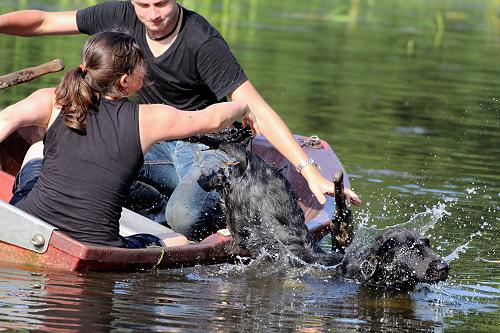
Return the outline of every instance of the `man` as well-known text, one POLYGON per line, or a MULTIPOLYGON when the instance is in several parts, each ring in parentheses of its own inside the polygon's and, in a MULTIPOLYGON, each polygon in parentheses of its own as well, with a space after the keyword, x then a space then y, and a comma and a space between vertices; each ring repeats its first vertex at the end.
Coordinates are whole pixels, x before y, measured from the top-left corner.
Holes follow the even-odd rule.
MULTIPOLYGON (((274 147, 288 159, 292 165, 297 166, 306 180, 312 192, 322 205, 326 200, 324 194, 334 194, 334 184, 324 178, 294 139, 291 132, 282 120, 255 89, 220 34, 201 16, 178 5, 175 0, 133 0, 129 1, 110 1, 78 11, 60 12, 48 12, 29 10, 10 13, 0 16, 0 33, 24 36, 85 33, 93 34, 106 29, 126 28, 131 30, 139 45, 144 51, 148 70, 148 77, 151 82, 139 91, 140 101, 144 103, 165 103, 184 110, 196 110, 225 99, 227 95, 233 100, 244 100, 256 118, 255 130, 266 137, 274 147)), ((225 156, 217 150, 205 150, 204 146, 182 141, 169 141, 155 145, 145 157, 145 162, 139 176, 139 181, 134 184, 131 191, 131 205, 134 210, 159 222, 165 222, 165 218, 171 228, 195 240, 201 239, 220 227, 214 218, 218 213, 218 198, 215 192, 205 193, 196 182, 200 175, 217 169, 225 156)), ((360 205, 359 196, 347 189, 346 194, 347 200, 354 204, 360 205)))

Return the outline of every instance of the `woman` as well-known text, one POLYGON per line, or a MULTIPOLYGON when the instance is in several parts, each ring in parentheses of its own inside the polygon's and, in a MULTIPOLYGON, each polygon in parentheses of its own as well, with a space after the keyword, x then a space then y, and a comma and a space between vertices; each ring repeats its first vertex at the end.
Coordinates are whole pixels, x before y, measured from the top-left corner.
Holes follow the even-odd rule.
POLYGON ((117 32, 104 32, 93 35, 85 44, 82 54, 82 64, 66 73, 57 88, 40 90, 23 100, 7 108, 0 113, 0 140, 4 139, 18 127, 33 125, 44 126, 47 130, 44 140, 43 163, 38 181, 36 177, 42 161, 38 158, 26 163, 18 175, 12 203, 21 209, 54 225, 77 240, 98 244, 123 247, 142 247, 159 242, 155 237, 133 237, 129 239, 119 236, 119 219, 125 197, 143 162, 143 155, 155 142, 187 137, 197 134, 217 131, 228 126, 242 116, 248 122, 253 117, 244 103, 232 102, 215 104, 199 112, 186 112, 164 105, 138 105, 126 97, 141 88, 144 79, 145 69, 143 54, 132 37, 126 34, 117 32))

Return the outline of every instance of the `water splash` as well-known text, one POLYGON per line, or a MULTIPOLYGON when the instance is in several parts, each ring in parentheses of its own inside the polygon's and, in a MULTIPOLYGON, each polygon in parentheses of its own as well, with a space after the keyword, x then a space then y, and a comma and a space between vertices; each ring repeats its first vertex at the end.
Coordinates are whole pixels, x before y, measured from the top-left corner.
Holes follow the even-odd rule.
MULTIPOLYGON (((455 249, 447 256, 442 259, 448 262, 448 263, 456 259, 458 259, 460 254, 465 252, 469 249, 469 245, 474 238, 477 237, 481 237, 483 234, 481 230, 477 230, 469 236, 469 240, 466 243, 459 246, 455 249)), ((482 222, 484 223, 480 226, 480 229, 483 229, 490 225, 486 222, 482 222)))
MULTIPOLYGON (((451 213, 447 209, 447 204, 441 202, 428 209, 427 207, 425 212, 417 213, 408 221, 397 226, 401 227, 413 229, 425 234, 431 229, 440 221, 447 216, 451 216, 451 213)), ((448 202, 448 206, 451 207, 455 201, 448 202)))
POLYGON ((447 256, 443 258, 444 261, 448 263, 451 262, 451 261, 459 258, 460 253, 465 253, 469 248, 470 240, 464 244, 459 246, 455 249, 447 256))
POLYGON ((298 279, 306 277, 315 276, 321 279, 330 278, 334 273, 338 265, 326 266, 316 263, 307 263, 289 251, 284 245, 279 252, 268 253, 264 248, 253 258, 242 258, 234 263, 220 265, 217 274, 228 276, 240 276, 251 275, 259 278, 294 279, 298 279))
POLYGON ((368 247, 372 245, 377 237, 387 230, 401 228, 413 229, 423 234, 425 234, 442 220, 444 217, 451 216, 451 214, 448 210, 456 201, 448 198, 445 202, 441 202, 429 208, 425 208, 425 211, 417 213, 410 217, 408 221, 401 223, 385 227, 378 227, 372 224, 370 224, 371 216, 368 211, 361 212, 357 217, 359 221, 352 244, 347 248, 346 254, 352 255, 363 252, 368 247))

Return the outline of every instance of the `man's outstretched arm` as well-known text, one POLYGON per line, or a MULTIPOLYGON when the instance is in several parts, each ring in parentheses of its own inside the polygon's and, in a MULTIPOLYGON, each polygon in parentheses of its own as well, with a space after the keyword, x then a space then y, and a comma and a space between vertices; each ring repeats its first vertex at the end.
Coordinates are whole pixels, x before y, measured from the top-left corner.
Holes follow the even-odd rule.
MULTIPOLYGON (((244 101, 249 107, 256 120, 255 128, 257 128, 260 134, 266 137, 271 144, 293 165, 297 165, 302 162, 307 160, 308 158, 302 148, 298 145, 289 129, 280 117, 262 97, 250 82, 251 81, 247 81, 230 94, 231 99, 244 101)), ((311 191, 322 205, 326 202, 325 194, 334 195, 335 187, 333 183, 323 177, 314 165, 309 164, 301 169, 301 174, 307 181, 311 191)), ((344 193, 348 201, 353 204, 358 205, 362 202, 354 191, 346 188, 344 193)))
POLYGON ((55 35, 74 34, 80 33, 79 32, 76 19, 76 11, 54 12, 48 12, 37 10, 23 10, 0 15, 0 33, 19 36, 55 35))

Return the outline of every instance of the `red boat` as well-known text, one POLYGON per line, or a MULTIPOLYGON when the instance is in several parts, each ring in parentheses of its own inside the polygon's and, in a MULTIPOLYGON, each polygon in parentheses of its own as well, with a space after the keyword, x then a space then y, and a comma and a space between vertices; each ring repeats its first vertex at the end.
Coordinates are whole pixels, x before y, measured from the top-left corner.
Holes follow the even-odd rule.
MULTIPOLYGON (((122 214, 121 231, 123 235, 134 232, 148 232, 152 229, 171 234, 172 243, 163 248, 131 249, 91 245, 77 241, 58 230, 47 221, 42 221, 8 204, 15 175, 19 169, 24 155, 31 144, 41 139, 43 132, 34 126, 18 130, 0 144, 0 227, 2 231, 0 235, 0 261, 22 265, 31 265, 43 268, 74 271, 117 270, 129 270, 184 267, 199 264, 212 264, 232 261, 237 256, 246 256, 245 252, 233 244, 230 236, 220 232, 212 235, 198 243, 190 243, 181 235, 129 211, 122 214)), ((329 231, 329 223, 335 211, 334 199, 328 198, 327 205, 321 206, 312 195, 305 181, 292 167, 287 167, 285 173, 299 198, 301 207, 305 213, 307 226, 318 239, 329 231)), ((308 155, 317 162, 323 175, 330 180, 342 168, 340 161, 327 143, 315 137, 296 136, 297 141, 303 146, 308 155)), ((254 140, 253 151, 269 163, 281 169, 288 163, 264 138, 259 137, 254 140)), ((344 179, 345 186, 349 186, 348 180, 344 179)))

